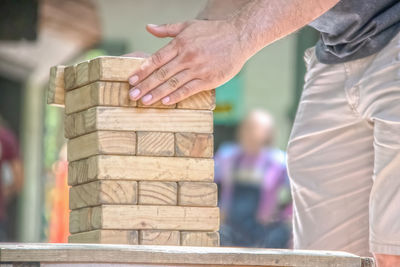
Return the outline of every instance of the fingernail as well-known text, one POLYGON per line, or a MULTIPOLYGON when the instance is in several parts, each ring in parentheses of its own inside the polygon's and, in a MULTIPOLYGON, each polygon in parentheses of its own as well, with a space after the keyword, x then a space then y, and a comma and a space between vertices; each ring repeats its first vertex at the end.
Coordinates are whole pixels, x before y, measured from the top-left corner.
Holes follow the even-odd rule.
POLYGON ((162 102, 164 104, 168 104, 170 100, 170 97, 168 96, 164 98, 163 97, 162 102))
POLYGON ((145 103, 149 102, 150 100, 151 102, 152 96, 151 94, 147 94, 149 95, 145 95, 142 99, 142 102, 145 103))
POLYGON ((154 24, 146 24, 150 27, 158 27, 158 25, 154 24))
POLYGON ((136 88, 132 89, 131 89, 129 93, 130 98, 133 99, 137 98, 138 95, 139 97, 140 91, 140 90, 136 88))
POLYGON ((132 86, 133 85, 139 80, 139 77, 136 75, 133 76, 129 78, 129 82, 132 86))

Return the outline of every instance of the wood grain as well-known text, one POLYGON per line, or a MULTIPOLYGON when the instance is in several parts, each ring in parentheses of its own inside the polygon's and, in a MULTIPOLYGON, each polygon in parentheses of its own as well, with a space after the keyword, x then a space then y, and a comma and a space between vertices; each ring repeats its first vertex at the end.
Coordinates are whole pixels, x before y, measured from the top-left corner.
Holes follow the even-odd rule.
POLYGON ((92 158, 80 160, 72 162, 69 163, 68 168, 68 185, 75 185, 83 183, 88 181, 87 177, 89 170, 88 171, 89 166, 92 168, 97 168, 97 163, 93 157, 90 157, 92 158))
POLYGON ((136 107, 136 101, 131 101, 129 97, 129 91, 130 87, 128 83, 120 82, 107 82, 99 81, 84 86, 71 91, 68 91, 65 96, 65 110, 66 114, 69 114, 81 111, 97 106, 104 106, 127 107, 136 107))
POLYGON ((204 91, 203 91, 188 98, 178 103, 177 104, 177 108, 184 109, 206 110, 214 110, 215 108, 215 89, 212 90, 204 91))
POLYGON ((219 209, 215 207, 190 207, 168 206, 132 205, 104 205, 100 206, 79 209, 70 211, 70 233, 84 232, 97 229, 140 230, 184 230, 215 231, 219 229, 219 209))
POLYGON ((142 245, 180 245, 180 232, 178 231, 153 230, 152 230, 143 230, 139 231, 139 244, 142 245))
POLYGON ((216 183, 196 182, 178 182, 178 205, 185 206, 197 206, 212 207, 217 206, 218 196, 218 191, 216 183))
POLYGON ((102 204, 129 204, 133 205, 137 203, 137 181, 118 181, 104 180, 102 181, 96 181, 80 185, 74 186, 70 188, 69 203, 69 208, 72 210, 85 207, 101 205, 102 204))
POLYGON ((106 81, 118 81, 127 82, 130 76, 139 68, 141 64, 144 60, 143 58, 125 57, 101 56, 103 57, 98 57, 90 61, 89 66, 89 78, 91 82, 99 80, 106 81))
POLYGON ((293 267, 330 267, 334 266, 351 267, 360 267, 363 260, 359 256, 349 253, 336 251, 308 250, 285 250, 250 248, 209 247, 165 246, 118 245, 92 244, 59 244, 37 243, 32 244, 26 243, 2 243, 0 246, 0 260, 5 263, 10 262, 48 262, 78 264, 87 263, 101 263, 113 266, 116 264, 136 264, 143 267, 143 264, 175 266, 179 265, 186 266, 218 266, 222 267, 235 266, 293 267))
POLYGON ((96 229, 92 225, 92 217, 91 219, 93 209, 89 207, 88 208, 84 208, 70 211, 69 218, 69 231, 72 235, 74 233, 85 232, 96 229))
POLYGON ((137 132, 137 155, 148 156, 173 156, 175 147, 174 142, 174 133, 152 132, 137 132))
POLYGON ((70 90, 75 87, 76 73, 76 65, 71 65, 64 68, 64 87, 66 91, 70 90))
POLYGON ((97 180, 111 180, 115 179, 153 181, 189 181, 212 182, 214 174, 214 163, 212 159, 199 159, 172 157, 123 156, 122 156, 97 155, 84 160, 69 163, 69 181, 70 185, 97 180))
POLYGON ((102 131, 97 131, 68 140, 68 161, 72 162, 78 160, 89 157, 95 155, 108 155, 112 154, 117 155, 135 155, 136 151, 136 136, 135 132, 102 131))
POLYGON ((176 156, 186 157, 190 157, 213 158, 213 142, 214 142, 212 134, 208 134, 186 133, 175 133, 175 150, 176 156))
POLYGON ((65 91, 64 88, 64 72, 65 66, 59 65, 60 66, 55 66, 50 69, 50 73, 49 84, 47 99, 47 104, 52 105, 64 106, 65 91))
POLYGON ((72 127, 65 131, 66 137, 71 138, 98 130, 133 131, 168 132, 182 132, 205 133, 213 133, 213 115, 211 111, 197 110, 163 109, 112 107, 95 107, 84 111, 68 115, 66 120, 71 120, 73 123, 68 123, 68 127, 72 127))
POLYGON ((182 231, 181 234, 181 245, 184 246, 191 246, 210 247, 218 247, 220 244, 220 237, 218 232, 194 232, 182 231))
POLYGON ((70 235, 68 238, 68 243, 87 243, 108 244, 124 244, 135 245, 139 244, 138 231, 134 230, 94 230, 92 231, 84 232, 70 235))
POLYGON ((140 181, 138 187, 138 205, 177 205, 177 189, 178 187, 176 182, 152 182, 140 181))
POLYGON ((165 105, 160 101, 158 101, 150 105, 146 105, 144 104, 140 101, 137 102, 138 107, 147 108, 162 108, 167 109, 176 108, 176 104, 169 105, 165 105))
POLYGON ((75 83, 73 87, 76 88, 76 87, 80 87, 89 83, 89 61, 84 61, 76 65, 75 70, 75 83))
POLYGON ((65 137, 69 139, 88 133, 93 132, 97 130, 102 130, 96 127, 97 122, 96 120, 97 112, 96 108, 92 108, 85 111, 68 115, 65 115, 65 125, 64 129, 65 133, 65 137))

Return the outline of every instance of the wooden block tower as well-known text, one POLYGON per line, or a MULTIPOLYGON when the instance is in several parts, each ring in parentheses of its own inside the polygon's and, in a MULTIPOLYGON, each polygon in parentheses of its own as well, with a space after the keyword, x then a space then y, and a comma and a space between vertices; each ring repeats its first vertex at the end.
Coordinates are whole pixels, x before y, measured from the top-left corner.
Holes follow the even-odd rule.
POLYGON ((70 186, 70 232, 69 243, 103 243, 157 245, 219 246, 219 210, 217 206, 217 187, 213 180, 214 171, 213 152, 213 110, 215 106, 215 91, 208 91, 197 94, 175 105, 166 106, 159 103, 148 106, 130 100, 128 96, 129 87, 128 78, 140 65, 143 59, 120 57, 99 57, 92 60, 69 66, 59 66, 51 68, 48 104, 65 105, 65 135, 68 140, 68 155, 69 165, 68 182, 70 186))

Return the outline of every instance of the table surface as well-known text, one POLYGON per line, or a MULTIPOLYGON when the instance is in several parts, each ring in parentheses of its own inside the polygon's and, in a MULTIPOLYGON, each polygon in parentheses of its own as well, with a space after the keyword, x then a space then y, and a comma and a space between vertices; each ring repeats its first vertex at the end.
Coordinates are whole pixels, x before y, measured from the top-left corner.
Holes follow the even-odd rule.
POLYGON ((51 266, 44 263, 51 263, 55 266, 84 265, 96 263, 96 266, 142 266, 146 265, 153 266, 255 266, 311 266, 319 267, 330 266, 357 267, 374 266, 372 260, 368 258, 362 258, 356 255, 344 252, 330 251, 289 250, 221 247, 200 247, 166 246, 123 245, 89 244, 60 244, 38 243, 0 243, 0 263, 33 262, 41 263, 40 266, 51 266), (67 265, 62 263, 71 263, 67 265))

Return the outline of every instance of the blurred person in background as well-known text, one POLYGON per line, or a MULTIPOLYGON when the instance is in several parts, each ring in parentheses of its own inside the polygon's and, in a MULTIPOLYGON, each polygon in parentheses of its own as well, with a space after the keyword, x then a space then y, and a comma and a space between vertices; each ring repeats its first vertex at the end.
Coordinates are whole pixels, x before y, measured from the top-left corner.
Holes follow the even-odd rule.
POLYGON ((19 147, 16 135, 7 127, 1 116, 0 117, 0 242, 9 241, 8 230, 9 229, 7 211, 7 205, 21 192, 23 184, 23 173, 22 164, 19 153, 19 147))
POLYGON ((285 163, 285 153, 273 147, 274 131, 274 124, 272 116, 267 112, 260 110, 254 110, 248 114, 239 127, 237 135, 238 143, 223 143, 215 155, 215 179, 219 186, 220 205, 222 218, 221 235, 221 246, 230 246, 261 247, 270 248, 287 248, 291 235, 290 221, 291 217, 291 207, 290 186, 288 180, 285 163))

